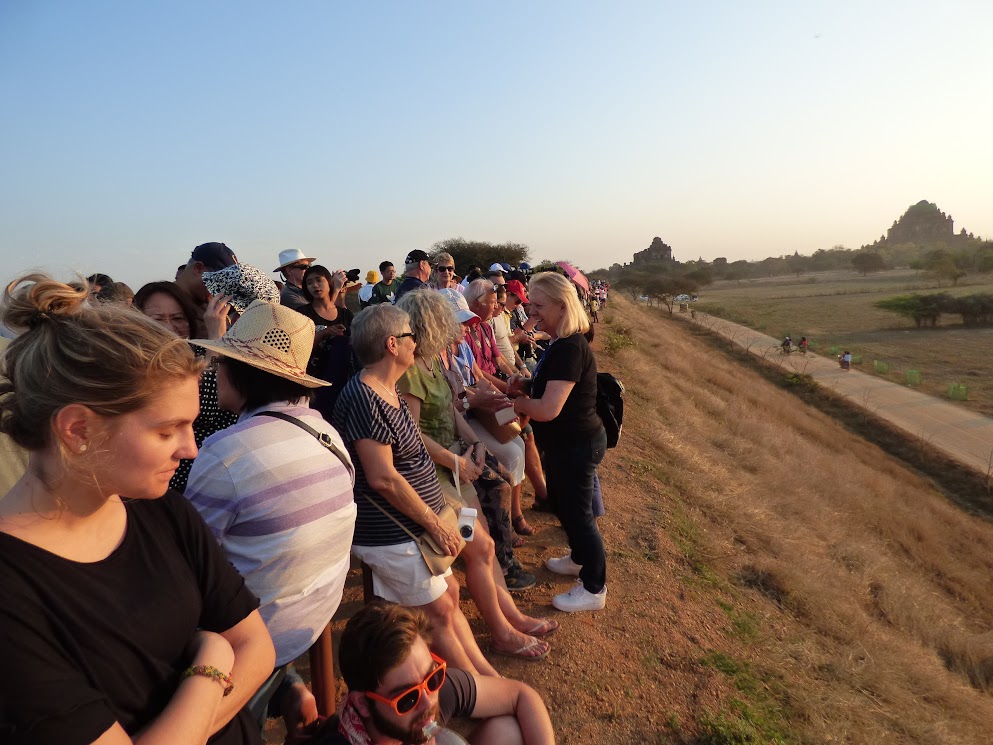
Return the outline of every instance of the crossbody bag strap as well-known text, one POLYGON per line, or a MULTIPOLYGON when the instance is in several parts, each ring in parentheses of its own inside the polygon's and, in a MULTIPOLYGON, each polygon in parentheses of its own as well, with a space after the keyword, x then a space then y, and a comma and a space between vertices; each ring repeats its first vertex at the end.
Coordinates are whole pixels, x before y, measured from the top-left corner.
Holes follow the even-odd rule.
POLYGON ((316 438, 323 447, 336 456, 348 472, 353 485, 355 481, 355 473, 347 455, 339 448, 330 435, 316 430, 297 418, 282 412, 267 410, 255 414, 252 416, 268 416, 294 424, 316 438))
POLYGON ((420 542, 420 538, 416 536, 407 528, 384 508, 373 500, 367 494, 363 494, 367 501, 382 512, 387 517, 391 520, 416 542, 420 542))

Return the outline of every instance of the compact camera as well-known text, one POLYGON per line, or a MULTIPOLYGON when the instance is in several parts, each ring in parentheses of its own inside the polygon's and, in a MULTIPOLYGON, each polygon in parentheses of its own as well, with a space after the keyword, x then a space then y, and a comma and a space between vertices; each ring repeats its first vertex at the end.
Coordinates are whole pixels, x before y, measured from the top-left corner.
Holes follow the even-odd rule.
POLYGON ((467 542, 472 541, 474 536, 474 528, 477 515, 477 511, 473 508, 463 507, 459 510, 458 529, 461 536, 467 542))

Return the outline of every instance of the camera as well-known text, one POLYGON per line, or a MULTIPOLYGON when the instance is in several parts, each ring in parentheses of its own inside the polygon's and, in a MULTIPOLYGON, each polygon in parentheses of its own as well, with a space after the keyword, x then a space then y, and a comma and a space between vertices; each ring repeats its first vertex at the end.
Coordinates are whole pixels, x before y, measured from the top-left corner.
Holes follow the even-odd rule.
POLYGON ((461 536, 465 541, 472 541, 474 536, 474 528, 477 515, 477 511, 473 508, 463 507, 459 510, 458 529, 461 536))
POLYGON ((358 281, 361 273, 361 269, 353 269, 346 272, 346 277, 349 282, 354 282, 358 281))

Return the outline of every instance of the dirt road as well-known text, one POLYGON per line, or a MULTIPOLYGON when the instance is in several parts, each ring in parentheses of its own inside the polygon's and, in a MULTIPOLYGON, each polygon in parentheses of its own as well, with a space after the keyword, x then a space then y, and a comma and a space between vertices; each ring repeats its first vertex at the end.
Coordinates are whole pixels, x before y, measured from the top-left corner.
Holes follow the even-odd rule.
POLYGON ((813 353, 782 355, 779 351, 779 340, 744 326, 702 313, 696 313, 695 323, 715 331, 743 349, 781 365, 784 369, 812 375, 819 384, 831 388, 866 409, 984 474, 990 469, 993 456, 993 419, 889 381, 859 372, 854 368, 849 371, 841 370, 836 359, 820 356, 813 353))

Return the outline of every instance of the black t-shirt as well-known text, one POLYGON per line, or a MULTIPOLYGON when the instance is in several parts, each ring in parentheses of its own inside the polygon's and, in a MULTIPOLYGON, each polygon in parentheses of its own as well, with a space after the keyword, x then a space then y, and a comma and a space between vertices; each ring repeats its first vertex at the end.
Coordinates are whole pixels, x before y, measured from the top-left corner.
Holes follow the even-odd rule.
MULTIPOLYGON (((439 692, 439 723, 445 725, 453 718, 469 718, 476 706, 476 683, 471 674, 459 669, 448 668, 446 672, 446 680, 439 692)), ((336 715, 330 718, 313 740, 312 745, 351 745, 345 735, 340 732, 338 725, 338 718, 336 715)))
POLYGON ((557 443, 571 443, 578 439, 585 439, 597 433, 604 426, 596 412, 597 368, 595 357, 585 337, 579 333, 558 339, 549 345, 534 372, 531 398, 542 398, 548 382, 556 380, 570 381, 575 383, 559 415, 553 420, 546 422, 531 421, 538 445, 543 448, 555 447, 557 443))
MULTIPOLYGON (((3 661, 0 677, 0 741, 8 745, 74 745, 93 742, 116 721, 132 736, 163 711, 179 684, 181 674, 191 663, 186 649, 198 628, 220 633, 236 625, 260 605, 247 588, 192 505, 180 495, 170 491, 158 500, 126 501, 127 527, 122 543, 104 560, 84 564, 69 560, 7 534, 0 532, 0 584, 4 596, 0 606, 0 648, 3 661)), ((246 708, 208 742, 216 745, 260 743, 260 733, 246 708)))
POLYGON ((315 324, 315 326, 330 326, 340 324, 344 325, 346 331, 350 330, 351 323, 354 316, 351 310, 345 308, 337 307, 337 317, 333 320, 326 319, 317 312, 312 305, 309 304, 296 310, 311 319, 315 324))

